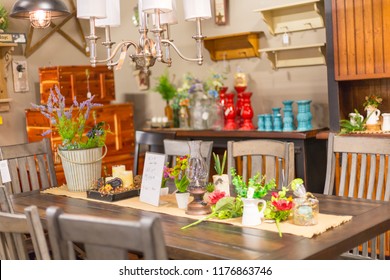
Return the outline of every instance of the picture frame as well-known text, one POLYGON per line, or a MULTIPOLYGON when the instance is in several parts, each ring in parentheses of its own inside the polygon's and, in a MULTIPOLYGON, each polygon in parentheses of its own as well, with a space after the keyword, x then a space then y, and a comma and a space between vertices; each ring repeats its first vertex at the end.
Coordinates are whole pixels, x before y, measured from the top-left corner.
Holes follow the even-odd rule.
POLYGON ((226 25, 228 22, 228 17, 229 7, 228 9, 229 4, 228 0, 214 0, 214 14, 215 24, 220 25, 226 25))

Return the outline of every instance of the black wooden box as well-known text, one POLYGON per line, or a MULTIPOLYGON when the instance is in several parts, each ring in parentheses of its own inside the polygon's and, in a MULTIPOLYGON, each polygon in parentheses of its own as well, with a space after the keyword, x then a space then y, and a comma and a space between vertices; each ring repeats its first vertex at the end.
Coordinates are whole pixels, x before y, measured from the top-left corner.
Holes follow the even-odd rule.
POLYGON ((99 191, 95 190, 88 190, 87 193, 87 198, 89 198, 103 201, 107 201, 111 202, 125 199, 137 196, 139 196, 140 192, 140 190, 138 189, 136 190, 132 190, 119 193, 113 194, 102 195, 99 191))

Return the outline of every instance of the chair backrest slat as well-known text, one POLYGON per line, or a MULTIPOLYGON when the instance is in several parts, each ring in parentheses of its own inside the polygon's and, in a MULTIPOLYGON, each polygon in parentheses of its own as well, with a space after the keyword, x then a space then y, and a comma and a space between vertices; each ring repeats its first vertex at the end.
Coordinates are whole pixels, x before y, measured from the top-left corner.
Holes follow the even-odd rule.
POLYGON ((17 194, 34 190, 41 190, 57 186, 57 182, 54 165, 53 157, 49 138, 45 138, 40 141, 0 147, 1 152, 3 159, 7 159, 11 178, 11 182, 4 183, 12 192, 13 194, 17 194))
POLYGON ((367 156, 366 154, 362 154, 361 157, 361 169, 359 179, 358 194, 358 198, 362 198, 364 197, 364 193, 366 182, 367 164, 367 156))
MULTIPOLYGON (((328 140, 328 157, 326 178, 324 192, 326 194, 331 194, 335 193, 341 196, 345 196, 372 199, 390 201, 390 164, 389 160, 390 152, 390 139, 386 138, 337 135, 330 133, 328 140), (336 178, 336 174, 339 174, 340 178, 336 178), (341 161, 336 160, 341 156, 341 161)), ((353 256, 353 258, 372 259, 383 259, 390 256, 390 233, 386 232, 371 240, 363 243, 361 246, 351 249, 346 256, 353 256)))
POLYGON ((161 224, 158 218, 148 216, 142 217, 138 220, 121 220, 109 219, 93 216, 66 214, 60 209, 56 207, 49 207, 46 212, 47 216, 49 234, 52 251, 55 259, 75 259, 73 243, 83 244, 87 259, 128 259, 128 252, 134 252, 141 253, 144 259, 167 259, 166 250, 161 224))

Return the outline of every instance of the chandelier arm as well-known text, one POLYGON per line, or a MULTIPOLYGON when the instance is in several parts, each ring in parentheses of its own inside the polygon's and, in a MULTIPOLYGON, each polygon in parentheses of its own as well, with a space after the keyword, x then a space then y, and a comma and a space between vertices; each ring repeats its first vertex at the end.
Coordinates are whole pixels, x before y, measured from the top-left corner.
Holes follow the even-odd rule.
POLYGON ((203 62, 203 56, 200 56, 196 58, 189 58, 183 55, 180 51, 175 45, 174 43, 169 40, 164 39, 160 41, 163 42, 161 43, 168 44, 170 46, 174 47, 173 48, 179 56, 183 59, 187 61, 193 62, 197 62, 200 66, 203 62))
MULTIPOLYGON (((103 60, 96 60, 96 63, 105 63, 112 60, 115 57, 119 50, 120 49, 123 47, 126 47, 126 51, 130 46, 134 46, 137 50, 138 46, 138 45, 132 41, 124 41, 120 43, 118 43, 118 44, 113 50, 110 56, 103 60)), ((117 64, 118 62, 114 63, 108 63, 113 66, 117 64)))

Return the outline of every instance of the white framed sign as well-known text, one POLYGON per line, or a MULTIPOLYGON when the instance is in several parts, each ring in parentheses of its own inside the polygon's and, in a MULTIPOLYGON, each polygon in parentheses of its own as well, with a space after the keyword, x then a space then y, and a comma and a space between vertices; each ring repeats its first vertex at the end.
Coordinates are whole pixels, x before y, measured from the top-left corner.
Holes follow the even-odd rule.
POLYGON ((163 172, 166 159, 166 154, 160 154, 156 153, 146 152, 142 177, 140 196, 140 201, 156 206, 159 206, 160 192, 162 181, 163 172))

